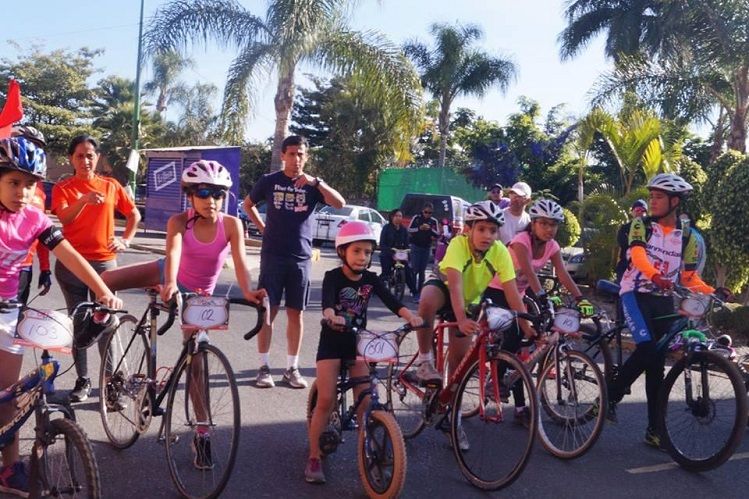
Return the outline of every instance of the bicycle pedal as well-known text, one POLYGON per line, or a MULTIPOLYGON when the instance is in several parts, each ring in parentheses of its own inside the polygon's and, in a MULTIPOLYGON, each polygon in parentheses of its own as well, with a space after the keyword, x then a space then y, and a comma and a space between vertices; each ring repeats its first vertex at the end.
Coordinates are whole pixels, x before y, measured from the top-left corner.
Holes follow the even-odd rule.
POLYGON ((420 386, 427 389, 440 390, 442 387, 442 382, 441 380, 437 381, 421 381, 420 379, 419 383, 419 387, 420 386))

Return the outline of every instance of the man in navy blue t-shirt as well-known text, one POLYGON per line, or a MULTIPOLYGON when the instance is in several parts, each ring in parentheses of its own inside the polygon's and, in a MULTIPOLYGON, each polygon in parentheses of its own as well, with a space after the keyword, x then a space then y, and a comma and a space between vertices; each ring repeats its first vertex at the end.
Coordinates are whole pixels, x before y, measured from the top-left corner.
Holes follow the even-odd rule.
POLYGON ((293 388, 305 388, 307 383, 298 371, 298 358, 303 334, 302 313, 306 306, 309 290, 311 247, 311 227, 309 217, 319 201, 340 209, 345 203, 344 197, 321 179, 302 172, 307 159, 308 143, 304 137, 293 135, 283 140, 281 157, 284 166, 281 171, 265 175, 259 180, 244 201, 244 209, 263 235, 259 287, 267 290, 271 307, 271 325, 263 327, 258 337, 258 348, 261 366, 256 377, 256 387, 269 388, 275 385, 270 372, 269 353, 272 335, 272 325, 284 296, 287 315, 287 369, 282 378, 293 388), (266 203, 266 221, 262 222, 255 205, 262 201, 266 203))

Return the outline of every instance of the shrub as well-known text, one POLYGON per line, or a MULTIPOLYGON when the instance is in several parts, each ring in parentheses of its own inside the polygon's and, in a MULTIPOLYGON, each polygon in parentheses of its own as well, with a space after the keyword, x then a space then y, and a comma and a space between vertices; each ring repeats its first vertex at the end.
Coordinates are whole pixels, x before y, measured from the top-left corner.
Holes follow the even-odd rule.
POLYGON ((579 239, 581 234, 581 227, 574 213, 566 208, 563 208, 564 218, 565 216, 565 222, 561 224, 557 233, 556 239, 558 243, 562 248, 575 245, 579 239))
POLYGON ((744 345, 749 344, 749 307, 738 304, 727 304, 727 308, 716 312, 712 315, 711 322, 712 326, 732 336, 735 342, 744 345))

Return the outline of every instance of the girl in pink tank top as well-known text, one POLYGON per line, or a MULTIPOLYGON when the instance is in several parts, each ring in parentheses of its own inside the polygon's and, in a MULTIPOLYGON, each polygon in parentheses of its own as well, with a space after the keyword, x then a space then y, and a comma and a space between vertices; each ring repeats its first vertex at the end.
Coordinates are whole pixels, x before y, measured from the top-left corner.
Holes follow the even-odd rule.
POLYGON ((188 166, 182 173, 182 186, 192 206, 185 212, 172 216, 167 223, 166 248, 166 257, 156 261, 126 266, 104 272, 101 277, 114 290, 160 286, 162 300, 167 301, 178 291, 188 291, 212 294, 214 290, 225 259, 231 250, 237 282, 244 296, 248 301, 258 303, 265 294, 265 290, 251 291, 250 278, 245 258, 244 232, 240 219, 221 212, 227 192, 233 183, 228 171, 217 162, 201 160, 188 166))

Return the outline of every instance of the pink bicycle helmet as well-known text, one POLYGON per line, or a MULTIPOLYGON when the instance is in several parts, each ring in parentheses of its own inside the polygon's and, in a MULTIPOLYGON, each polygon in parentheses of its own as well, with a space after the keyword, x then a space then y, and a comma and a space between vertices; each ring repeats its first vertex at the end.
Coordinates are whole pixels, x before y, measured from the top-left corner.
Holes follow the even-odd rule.
POLYGON ((201 160, 191 164, 183 171, 181 180, 184 188, 192 185, 205 184, 220 186, 229 189, 232 185, 232 179, 227 169, 217 161, 207 160, 201 160))
POLYGON ((359 221, 352 221, 343 225, 338 232, 335 239, 335 245, 336 249, 342 246, 353 242, 362 241, 370 241, 377 245, 377 240, 371 228, 365 222, 359 221))

